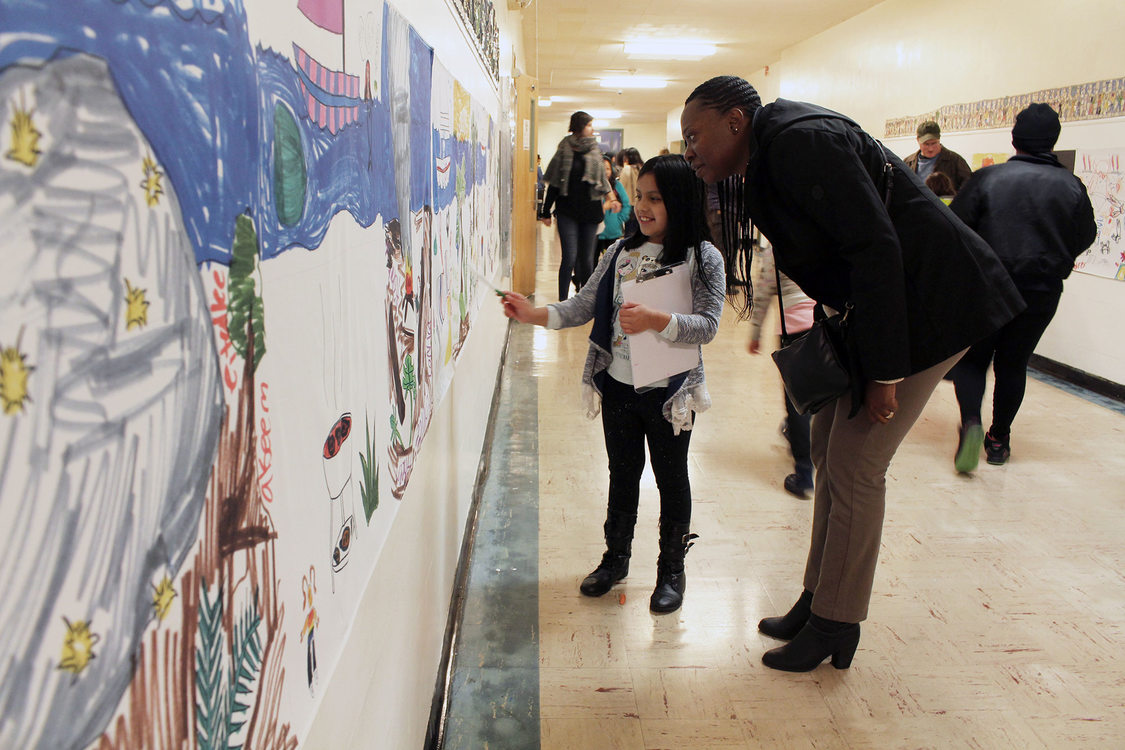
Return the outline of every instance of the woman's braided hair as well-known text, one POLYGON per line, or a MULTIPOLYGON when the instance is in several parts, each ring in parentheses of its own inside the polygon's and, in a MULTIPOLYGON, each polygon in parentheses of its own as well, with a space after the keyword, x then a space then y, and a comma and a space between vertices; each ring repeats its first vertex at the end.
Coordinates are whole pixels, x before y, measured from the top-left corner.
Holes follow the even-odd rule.
MULTIPOLYGON (((734 175, 717 184, 722 220, 721 248, 726 266, 728 295, 742 319, 749 316, 752 302, 751 269, 753 229, 745 205, 744 185, 745 175, 734 175)), ((697 86, 684 103, 698 100, 704 107, 725 112, 738 107, 751 119, 762 104, 759 94, 749 82, 737 76, 717 76, 697 86)))

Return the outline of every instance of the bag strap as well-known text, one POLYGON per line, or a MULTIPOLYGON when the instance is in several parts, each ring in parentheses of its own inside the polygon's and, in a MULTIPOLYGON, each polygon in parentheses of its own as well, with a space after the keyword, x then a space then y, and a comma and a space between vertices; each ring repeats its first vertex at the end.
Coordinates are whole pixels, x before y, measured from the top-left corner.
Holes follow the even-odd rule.
POLYGON ((785 321, 783 297, 781 290, 780 272, 777 266, 775 258, 774 263, 775 267, 776 289, 776 294, 779 306, 781 332, 781 336, 783 344, 787 342, 788 338, 785 321))

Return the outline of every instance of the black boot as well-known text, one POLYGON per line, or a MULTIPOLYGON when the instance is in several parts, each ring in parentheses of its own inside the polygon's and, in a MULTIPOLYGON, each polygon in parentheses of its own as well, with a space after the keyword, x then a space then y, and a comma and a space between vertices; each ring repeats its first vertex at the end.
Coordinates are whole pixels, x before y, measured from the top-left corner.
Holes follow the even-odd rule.
POLYGON ((759 622, 758 628, 761 633, 771 637, 783 640, 792 640, 798 633, 808 620, 811 614, 811 605, 813 594, 807 590, 803 590, 799 598, 786 615, 766 618, 759 622))
POLYGON ((822 619, 813 615, 792 641, 783 646, 767 651, 762 657, 762 662, 770 668, 790 672, 805 672, 813 670, 829 657, 835 669, 847 669, 850 665, 860 638, 860 627, 858 623, 844 623, 822 619))
POLYGON ((608 592, 614 584, 627 576, 635 523, 637 517, 635 513, 631 514, 610 510, 607 513, 607 519, 603 527, 607 548, 598 567, 583 580, 580 586, 581 593, 591 597, 601 596, 608 592))
POLYGON ((667 613, 675 611, 681 607, 686 586, 686 575, 684 567, 684 557, 698 535, 689 533, 689 523, 669 523, 662 520, 660 524, 660 550, 656 585, 650 600, 650 611, 658 613, 667 613))

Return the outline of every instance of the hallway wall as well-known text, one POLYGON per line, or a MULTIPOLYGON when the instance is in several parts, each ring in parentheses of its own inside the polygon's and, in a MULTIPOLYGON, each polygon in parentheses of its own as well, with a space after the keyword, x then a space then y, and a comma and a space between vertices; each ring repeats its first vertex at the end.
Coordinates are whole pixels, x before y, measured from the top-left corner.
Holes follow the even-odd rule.
MULTIPOLYGON (((1115 0, 1077 0, 1066 5, 1065 12, 1053 0, 952 0, 936 5, 907 0, 889 1, 785 51, 766 78, 761 70, 748 74, 767 102, 779 97, 814 102, 851 116, 871 133, 881 138, 887 118, 916 115, 946 106, 1119 77, 1125 69, 1125 16, 1115 0)), ((1125 283, 1074 272, 1067 281, 1058 312, 1037 349, 1037 354, 1120 384, 1125 383, 1125 356, 1118 322, 1125 317, 1125 283)), ((1125 117, 1064 124, 1057 149, 1125 147, 1125 117)), ((970 160, 974 152, 1011 152, 1009 128, 943 135, 942 143, 970 160)), ((904 157, 918 148, 913 138, 886 139, 886 144, 904 157)))

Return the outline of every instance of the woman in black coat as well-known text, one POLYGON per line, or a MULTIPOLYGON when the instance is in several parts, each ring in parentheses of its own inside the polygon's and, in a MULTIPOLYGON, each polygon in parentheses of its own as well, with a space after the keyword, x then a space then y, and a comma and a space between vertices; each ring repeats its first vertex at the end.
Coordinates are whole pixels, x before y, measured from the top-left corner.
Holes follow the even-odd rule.
MULTIPOLYGON (((790 642, 763 655, 766 666, 789 671, 810 671, 830 656, 836 668, 848 667, 859 640, 859 622, 867 618, 885 508, 885 471, 938 383, 971 344, 998 329, 1024 307, 1021 298, 993 251, 958 219, 903 163, 850 119, 817 106, 782 100, 763 106, 755 89, 740 77, 724 76, 700 84, 688 99, 681 120, 687 160, 705 182, 716 183, 734 174, 746 176, 742 205, 726 207, 747 216, 773 243, 777 267, 824 307, 841 312, 849 308, 849 346, 853 372, 853 391, 817 412, 812 421, 812 455, 816 474, 812 535, 802 594, 787 615, 762 619, 760 632, 790 642)), ((749 263, 736 256, 749 248, 725 248, 728 268, 749 270, 749 263)))

